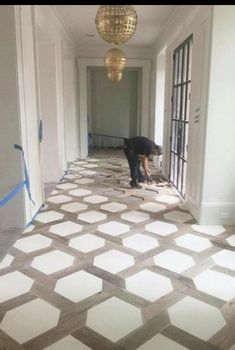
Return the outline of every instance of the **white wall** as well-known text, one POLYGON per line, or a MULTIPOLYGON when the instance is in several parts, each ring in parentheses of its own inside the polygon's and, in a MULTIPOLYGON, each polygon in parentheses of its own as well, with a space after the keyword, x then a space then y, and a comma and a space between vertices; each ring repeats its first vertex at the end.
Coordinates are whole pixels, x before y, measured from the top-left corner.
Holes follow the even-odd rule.
POLYGON ((78 154, 78 105, 77 101, 78 97, 77 90, 78 75, 75 69, 75 46, 71 39, 67 34, 63 26, 52 10, 50 6, 35 6, 35 20, 38 55, 38 72, 39 94, 41 90, 40 106, 44 120, 43 127, 45 136, 42 143, 44 158, 44 182, 56 182, 60 179, 67 167, 67 160, 73 160, 78 154), (54 164, 53 170, 50 165, 54 164))
POLYGON ((157 62, 156 83, 156 95, 155 116, 155 132, 154 139, 155 143, 162 146, 163 144, 163 136, 164 114, 164 106, 165 84, 165 70, 166 52, 166 48, 164 48, 157 56, 157 62))
POLYGON ((91 128, 92 132, 95 133, 113 136, 126 137, 137 135, 137 119, 138 75, 137 71, 124 69, 122 78, 120 82, 111 82, 107 77, 107 73, 105 68, 93 68, 90 74, 91 80, 90 84, 91 88, 88 92, 91 96, 91 110, 90 108, 91 128))
POLYGON ((235 128, 235 43, 235 5, 228 6, 216 5, 213 8, 212 36, 211 59, 208 102, 208 107, 205 156, 205 164, 203 180, 203 186, 201 216, 200 220, 204 223, 224 223, 235 224, 235 154, 235 138, 234 134, 235 128))
POLYGON ((65 43, 63 46, 63 79, 64 101, 64 111, 65 133, 65 139, 66 161, 72 161, 78 156, 79 150, 79 131, 78 108, 78 95, 79 97, 78 88, 78 71, 76 67, 76 64, 73 53, 72 53, 70 48, 65 43))
MULTIPOLYGON (((16 57, 16 53, 15 18, 14 7, 9 5, 2 5, 0 8, 0 103, 1 107, 0 120, 0 181, 0 199, 10 192, 16 185, 24 179, 20 152, 13 148, 15 143, 21 144, 20 121, 19 113, 18 88, 16 57)), ((24 207, 21 205, 24 201, 24 194, 22 190, 20 193, 4 206, 0 208, 0 229, 11 227, 18 227, 23 225, 24 221, 24 207)))
POLYGON ((234 19, 235 15, 235 6, 209 5, 184 5, 174 16, 160 37, 156 46, 156 54, 167 44, 165 109, 164 128, 164 159, 163 166, 166 177, 168 175, 169 161, 169 149, 171 98, 172 52, 189 34, 193 34, 192 86, 190 100, 190 120, 188 150, 188 165, 186 203, 191 212, 200 224, 235 224, 235 188, 234 184, 235 170, 234 155, 235 143, 234 133, 235 121, 234 116, 235 104, 234 100, 235 86, 235 47, 234 43, 235 29, 234 19))
POLYGON ((171 121, 171 106, 173 63, 173 52, 189 35, 193 34, 193 61, 192 84, 190 98, 190 111, 188 149, 188 160, 187 179, 186 184, 187 188, 186 193, 186 204, 196 219, 200 221, 200 215, 201 197, 203 173, 205 132, 207 113, 207 97, 208 75, 210 51, 210 37, 211 15, 212 6, 208 5, 183 5, 179 9, 168 23, 161 35, 156 46, 155 55, 159 54, 164 47, 167 46, 166 55, 166 63, 164 119, 163 156, 163 173, 167 178, 169 174, 170 141, 171 121), (200 110, 200 121, 195 123, 194 118, 200 110))
POLYGON ((56 58, 56 49, 55 45, 51 39, 49 40, 45 34, 37 27, 37 49, 38 53, 37 57, 38 69, 38 79, 39 101, 40 119, 42 119, 43 125, 43 137, 41 145, 42 149, 43 177, 43 183, 57 182, 61 175, 61 163, 59 151, 59 145, 60 141, 59 134, 58 109, 57 102, 56 68, 55 64, 56 58))
POLYGON ((33 8, 30 4, 23 6, 15 6, 16 29, 17 51, 18 82, 19 84, 19 105, 21 125, 21 131, 22 145, 24 149, 26 163, 27 165, 30 184, 30 190, 34 204, 29 200, 28 193, 25 197, 25 209, 26 221, 28 224, 41 206, 43 202, 43 195, 41 190, 42 186, 42 170, 40 166, 39 139, 38 131, 39 123, 37 104, 36 79, 34 48, 33 13, 33 8))
MULTIPOLYGON (((47 164, 51 163, 53 159, 57 161, 55 168, 47 170, 48 174, 46 181, 58 181, 62 175, 67 166, 67 161, 72 161, 78 156, 79 150, 79 134, 78 97, 78 73, 75 60, 75 44, 69 34, 67 34, 63 25, 57 17, 50 6, 35 6, 35 18, 37 31, 41 32, 47 39, 48 44, 54 47, 54 57, 49 60, 48 65, 51 61, 51 74, 55 75, 48 83, 48 87, 53 83, 51 94, 53 90, 56 94, 55 101, 51 101, 45 102, 45 106, 51 105, 55 109, 53 122, 51 125, 50 133, 53 134, 53 123, 54 125, 54 153, 51 148, 51 156, 47 155, 49 159, 47 164)), ((42 64, 45 70, 50 68, 42 64)), ((45 51, 45 56, 50 53, 45 51)), ((48 143, 52 144, 48 137, 48 143)))
POLYGON ((24 176, 20 152, 13 148, 14 143, 21 144, 24 148, 26 162, 28 169, 32 195, 35 205, 30 202, 27 193, 21 192, 8 204, 0 209, 0 228, 22 227, 30 221, 40 207, 44 200, 42 174, 42 151, 38 136, 39 119, 43 119, 44 110, 40 104, 41 100, 45 101, 44 105, 49 116, 54 115, 54 120, 48 118, 47 123, 43 125, 44 135, 48 142, 43 157, 47 156, 47 151, 52 149, 55 145, 46 135, 50 125, 54 132, 49 135, 57 139, 57 148, 54 155, 47 164, 47 172, 51 175, 57 166, 57 173, 53 180, 58 181, 67 167, 67 160, 71 155, 78 156, 78 134, 66 132, 68 137, 73 145, 73 150, 68 150, 66 160, 65 143, 65 125, 64 116, 70 117, 70 111, 65 111, 65 104, 70 103, 66 97, 71 93, 75 97, 71 100, 73 112, 73 119, 72 123, 77 124, 78 108, 78 79, 75 67, 75 45, 71 38, 66 32, 63 26, 53 12, 51 7, 42 5, 9 5, 0 7, 0 21, 1 25, 0 42, 1 55, 0 60, 0 69, 1 77, 0 82, 1 126, 0 145, 1 149, 0 156, 0 171, 1 175, 0 188, 0 198, 7 194, 18 183, 24 180, 24 176), (64 43, 70 52, 73 70, 64 84, 64 58, 62 43, 64 43), (40 92, 40 81, 44 79, 43 88, 40 92), (58 156, 58 166, 54 163, 58 156), (55 127, 55 115, 58 122, 55 127), (41 62, 38 66, 38 57, 41 62), (40 42, 38 46, 37 38, 40 42))

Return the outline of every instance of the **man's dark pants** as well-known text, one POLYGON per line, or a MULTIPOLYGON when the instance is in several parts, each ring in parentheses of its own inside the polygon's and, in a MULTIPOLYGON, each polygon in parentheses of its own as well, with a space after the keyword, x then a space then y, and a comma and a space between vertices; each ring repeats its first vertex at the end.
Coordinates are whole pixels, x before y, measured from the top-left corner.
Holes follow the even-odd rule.
POLYGON ((134 153, 134 152, 131 147, 131 143, 130 143, 129 139, 124 139, 124 152, 128 161, 128 162, 130 169, 130 175, 132 180, 130 184, 133 185, 137 184, 139 182, 144 182, 145 179, 144 176, 140 170, 140 162, 138 154, 134 153))

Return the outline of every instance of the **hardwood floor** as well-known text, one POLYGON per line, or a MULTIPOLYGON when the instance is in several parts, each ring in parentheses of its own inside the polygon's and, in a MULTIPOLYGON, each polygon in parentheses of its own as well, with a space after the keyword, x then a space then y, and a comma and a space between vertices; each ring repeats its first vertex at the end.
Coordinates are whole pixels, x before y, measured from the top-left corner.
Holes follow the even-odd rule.
POLYGON ((31 227, 5 244, 2 250, 5 256, 0 263, 0 350, 24 349, 31 350, 89 350, 235 350, 235 235, 233 226, 202 226, 197 224, 173 188, 166 183, 155 186, 145 186, 141 189, 132 189, 129 185, 129 169, 122 150, 92 152, 88 159, 78 159, 70 165, 68 173, 50 194, 43 209, 36 217, 31 227))

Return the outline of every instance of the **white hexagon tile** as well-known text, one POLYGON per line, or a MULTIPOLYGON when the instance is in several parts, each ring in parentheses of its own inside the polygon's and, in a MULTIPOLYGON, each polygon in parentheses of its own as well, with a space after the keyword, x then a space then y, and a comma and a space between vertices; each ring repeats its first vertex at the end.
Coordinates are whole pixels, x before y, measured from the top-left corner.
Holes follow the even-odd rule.
POLYGON ((230 237, 226 238, 226 240, 231 246, 235 246, 235 234, 231 235, 230 237))
POLYGON ((149 212, 155 213, 166 209, 167 207, 164 205, 152 202, 146 202, 148 203, 141 204, 140 207, 142 209, 149 212))
POLYGON ((34 258, 31 264, 32 267, 38 270, 47 275, 51 274, 64 269, 73 265, 74 257, 68 254, 58 250, 54 250, 54 251, 44 254, 38 256, 34 258))
POLYGON ((121 214, 121 218, 124 220, 134 223, 140 223, 140 222, 148 220, 150 218, 148 214, 143 213, 139 211, 131 211, 129 212, 128 212, 121 214))
POLYGON ((156 239, 140 233, 138 233, 123 239, 123 246, 127 247, 142 253, 155 248, 159 246, 158 240, 156 239))
POLYGON ((201 252, 211 247, 212 247, 212 245, 209 240, 209 239, 201 237, 200 237, 194 234, 186 233, 188 234, 185 234, 176 239, 175 240, 175 241, 177 245, 196 252, 201 252))
POLYGON ((0 324, 0 329, 4 331, 8 335, 21 344, 26 342, 35 337, 42 334, 56 326, 59 320, 60 310, 41 299, 38 298, 25 304, 19 306, 7 312, 3 318, 0 324))
POLYGON ((81 342, 77 339, 70 335, 67 336, 51 345, 43 349, 46 350, 86 350, 92 350, 92 349, 81 342))
POLYGON ((134 265, 134 260, 133 256, 130 255, 119 251, 120 250, 113 249, 109 251, 99 255, 95 256, 93 265, 98 267, 114 274, 118 273, 123 270, 129 267, 134 265))
POLYGON ((92 164, 86 164, 82 166, 85 168, 96 168, 99 166, 96 164, 94 164, 90 163, 92 164))
POLYGON ((176 251, 171 249, 168 249, 154 256, 154 264, 177 273, 182 273, 186 271, 195 265, 193 258, 190 256, 176 251))
POLYGON ((64 195, 59 195, 57 196, 50 197, 46 200, 49 202, 51 202, 55 204, 64 203, 68 202, 72 200, 72 198, 64 195))
POLYGON ((55 291, 59 294, 72 301, 76 303, 85 299, 101 291, 102 291, 102 279, 99 278, 85 271, 79 271, 69 275, 58 280, 55 286, 55 291))
POLYGON ((82 170, 84 171, 80 171, 80 174, 87 176, 95 175, 98 173, 96 171, 90 170, 82 170))
POLYGON ((170 279, 166 277, 145 269, 127 278, 126 279, 126 289, 131 292, 145 299, 150 301, 154 301, 171 292, 173 289, 170 279))
POLYGON ((95 182, 93 181, 95 180, 86 178, 83 178, 75 180, 76 183, 84 185, 89 184, 95 182))
POLYGON ((28 226, 23 232, 23 234, 31 232, 35 227, 36 226, 31 224, 29 225, 28 226))
POLYGON ((10 266, 10 265, 14 259, 14 257, 9 254, 7 254, 0 263, 0 269, 6 268, 6 267, 10 266))
POLYGON ((85 234, 78 237, 71 239, 69 243, 69 246, 75 249, 84 253, 88 253, 89 252, 100 248, 105 246, 105 240, 92 234, 85 234))
POLYGON ((235 298, 235 277, 230 276, 226 274, 216 271, 208 269, 202 272, 195 277, 194 276, 193 280, 197 289, 201 291, 214 296, 218 298, 226 301, 230 301, 231 299, 235 298))
POLYGON ((206 341, 224 327, 226 323, 219 309, 204 302, 198 300, 189 296, 187 296, 172 306, 168 308, 168 313, 170 318, 171 324, 185 331, 186 332, 206 341))
POLYGON ((26 253, 28 253, 45 248, 49 247, 51 245, 52 241, 53 240, 40 234, 36 234, 31 236, 19 239, 16 242, 13 246, 18 249, 26 253))
POLYGON ((99 162, 100 162, 100 159, 92 157, 93 158, 88 157, 86 158, 87 162, 96 162, 94 163, 99 162))
POLYGON ((74 171, 77 172, 84 170, 84 168, 79 166, 73 165, 68 169, 71 170, 73 173, 74 171))
POLYGON ((105 204, 101 206, 101 210, 102 209, 109 212, 114 213, 116 213, 123 210, 127 209, 127 205, 118 203, 116 202, 111 202, 106 204, 105 204))
POLYGON ((80 214, 77 216, 78 220, 84 221, 88 223, 93 223, 105 220, 107 217, 107 215, 97 211, 92 210, 94 211, 83 212, 85 213, 80 214))
POLYGON ((72 163, 76 165, 80 165, 89 164, 87 163, 89 162, 80 160, 79 161, 75 161, 72 163))
POLYGON ((77 188, 77 185, 72 183, 65 183, 63 184, 59 184, 55 187, 62 190, 69 190, 77 188))
POLYGON ((77 174, 75 172, 73 173, 69 173, 64 176, 64 179, 73 180, 81 177, 81 175, 77 174))
POLYGON ((180 202, 180 201, 179 197, 171 195, 157 195, 155 198, 156 201, 159 202, 165 203, 168 204, 174 204, 180 202))
POLYGON ((35 218, 36 221, 43 223, 48 223, 59 220, 63 219, 64 216, 65 215, 58 212, 51 210, 50 211, 39 213, 35 218))
POLYGON ((198 232, 213 236, 216 236, 224 232, 225 232, 225 230, 223 226, 219 225, 198 225, 194 224, 193 226, 192 224, 192 229, 197 232, 198 232))
POLYGON ((70 192, 68 193, 74 196, 80 197, 88 195, 92 193, 92 191, 85 189, 78 189, 74 190, 68 191, 70 192))
POLYGON ((68 212, 75 213, 81 211, 82 211, 88 208, 88 205, 76 202, 71 203, 65 204, 61 206, 61 210, 67 211, 68 212))
POLYGON ((104 196, 98 195, 94 195, 86 197, 84 199, 85 202, 93 204, 96 204, 108 201, 108 198, 104 196))
POLYGON ((129 226, 125 224, 115 221, 110 221, 108 222, 98 226, 98 231, 99 231, 106 234, 113 236, 117 236, 125 233, 129 231, 129 226))
POLYGON ((113 297, 93 307, 88 310, 87 321, 87 326, 96 332, 100 334, 113 342, 116 342, 134 330, 142 325, 142 319, 140 309, 116 297, 113 297), (102 322, 99 321, 102 319, 102 322))
POLYGON ((63 237, 66 236, 79 232, 82 230, 82 225, 75 223, 71 221, 67 221, 54 225, 52 225, 49 230, 51 232, 55 234, 63 237))
POLYGON ((146 225, 145 226, 146 231, 157 234, 163 236, 167 236, 173 233, 177 232, 178 229, 177 229, 176 225, 167 223, 160 221, 155 221, 151 223, 146 225))
POLYGON ((34 282, 34 280, 25 275, 20 272, 16 271, 8 273, 2 276, 0 276, 0 303, 1 303, 25 293, 29 292, 34 282))
POLYGON ((158 350, 156 349, 163 350, 189 350, 189 349, 164 336, 160 334, 157 334, 149 340, 135 350, 158 350))
POLYGON ((221 266, 228 269, 235 271, 235 252, 223 249, 219 252, 215 254, 214 253, 211 257, 217 265, 221 266))

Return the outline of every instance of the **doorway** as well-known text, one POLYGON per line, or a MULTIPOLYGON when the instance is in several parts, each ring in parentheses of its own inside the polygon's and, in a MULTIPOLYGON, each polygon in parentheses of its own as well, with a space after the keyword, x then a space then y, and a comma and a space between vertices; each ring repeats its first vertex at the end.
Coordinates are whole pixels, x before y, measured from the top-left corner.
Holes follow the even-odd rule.
POLYGON ((121 81, 117 83, 111 82, 107 77, 107 71, 105 67, 88 67, 87 73, 88 81, 88 102, 87 106, 88 118, 88 124, 89 146, 93 148, 118 148, 123 147, 123 139, 139 135, 140 122, 139 119, 139 94, 141 90, 140 81, 141 74, 140 69, 131 67, 125 69, 121 81))
POLYGON ((42 121, 42 126, 43 134, 42 141, 40 145, 40 149, 42 164, 41 164, 43 171, 44 194, 46 198, 51 191, 55 183, 57 183, 61 175, 61 161, 59 157, 59 141, 59 127, 57 101, 57 80, 55 63, 56 59, 56 49, 55 45, 51 39, 47 37, 45 33, 41 31, 39 27, 37 27, 37 59, 38 81, 39 105, 40 118, 42 121))
POLYGON ((192 54, 193 36, 191 35, 173 51, 173 81, 171 103, 172 103, 171 114, 171 126, 170 149, 170 181, 181 195, 184 199, 185 197, 186 174, 187 168, 188 138, 189 122, 190 99, 191 81, 192 54))

